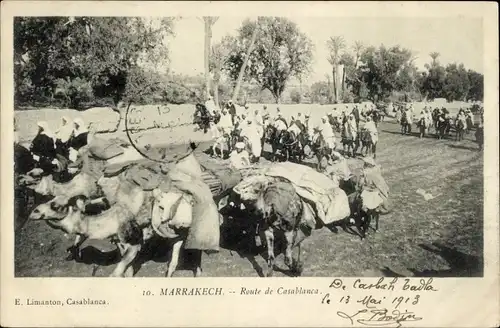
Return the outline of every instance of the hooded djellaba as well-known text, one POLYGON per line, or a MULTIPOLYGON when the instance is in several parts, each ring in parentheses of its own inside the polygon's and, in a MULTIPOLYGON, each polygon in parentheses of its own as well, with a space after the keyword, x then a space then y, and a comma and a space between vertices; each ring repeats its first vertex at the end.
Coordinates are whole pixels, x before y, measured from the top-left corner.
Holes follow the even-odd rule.
POLYGON ((64 116, 61 119, 61 125, 59 129, 55 134, 56 138, 55 144, 56 146, 56 152, 61 155, 68 159, 69 155, 69 149, 70 147, 69 142, 73 135, 73 123, 68 117, 64 116))
POLYGON ((48 125, 48 123, 44 121, 37 122, 38 129, 38 133, 32 141, 30 148, 33 158, 38 164, 38 166, 46 172, 50 172, 54 166, 53 162, 56 157, 55 136, 48 125))
POLYGON ((363 201, 364 210, 369 209, 377 209, 380 213, 385 214, 389 212, 389 205, 388 201, 389 195, 389 188, 381 173, 381 168, 371 156, 363 158, 364 163, 363 172, 358 182, 359 190, 361 190, 361 197, 363 201))

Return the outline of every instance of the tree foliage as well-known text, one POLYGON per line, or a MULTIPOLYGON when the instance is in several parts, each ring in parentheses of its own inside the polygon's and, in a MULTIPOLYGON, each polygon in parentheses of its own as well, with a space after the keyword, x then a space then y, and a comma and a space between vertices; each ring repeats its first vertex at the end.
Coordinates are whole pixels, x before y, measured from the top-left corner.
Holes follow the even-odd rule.
POLYGON ((168 54, 164 39, 168 35, 172 34, 172 19, 168 18, 153 20, 135 17, 16 17, 14 24, 14 56, 16 91, 16 100, 21 101, 40 96, 52 98, 56 89, 69 88, 62 93, 71 98, 69 105, 77 108, 81 95, 75 94, 76 85, 90 85, 96 97, 111 97, 115 106, 126 96, 125 92, 130 91, 131 86, 126 87, 138 75, 137 70, 146 65, 154 67, 168 59, 168 54))
POLYGON ((254 81, 263 89, 269 90, 278 103, 288 81, 293 77, 297 78, 309 71, 312 58, 312 44, 309 38, 299 30, 295 23, 285 18, 275 17, 262 17, 257 21, 245 20, 238 31, 238 35, 230 39, 231 51, 224 65, 224 69, 233 81, 237 79, 240 69, 243 64, 245 53, 249 46, 252 34, 255 28, 259 29, 259 35, 249 58, 245 77, 245 81, 254 81))
MULTIPOLYGON (((352 47, 348 47, 341 36, 329 38, 326 42, 330 51, 327 58, 333 68, 334 76, 339 65, 344 65, 344 74, 341 87, 336 85, 337 79, 333 78, 333 92, 337 89, 342 90, 339 95, 344 102, 353 97, 357 101, 371 100, 376 101, 384 100, 396 94, 409 99, 422 98, 433 99, 442 97, 450 100, 483 100, 483 75, 471 70, 467 71, 463 64, 450 64, 444 67, 439 63, 439 52, 430 52, 431 62, 425 66, 425 71, 419 71, 414 63, 415 58, 412 51, 398 46, 387 47, 383 45, 378 47, 370 46, 365 47, 361 42, 357 41, 352 47)), ((335 102, 335 94, 331 101, 335 102)))

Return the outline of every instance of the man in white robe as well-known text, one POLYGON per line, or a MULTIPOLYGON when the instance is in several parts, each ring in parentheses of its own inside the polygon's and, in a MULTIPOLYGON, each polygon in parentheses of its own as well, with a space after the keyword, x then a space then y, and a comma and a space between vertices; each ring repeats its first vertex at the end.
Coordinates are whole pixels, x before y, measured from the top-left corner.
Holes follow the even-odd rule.
POLYGON ((278 113, 277 116, 274 121, 274 125, 278 131, 286 130, 287 128, 287 124, 286 126, 285 122, 284 118, 283 118, 281 113, 278 113))
POLYGON ((258 134, 262 137, 264 134, 264 124, 263 119, 258 110, 255 110, 254 113, 253 119, 255 127, 257 130, 258 134))
POLYGON ((241 132, 241 136, 244 137, 248 138, 251 147, 251 151, 255 161, 259 161, 262 152, 261 137, 258 132, 256 128, 253 124, 253 120, 251 119, 247 119, 247 123, 244 127, 241 132))
POLYGON ((367 116, 366 121, 366 122, 363 127, 363 129, 369 132, 373 143, 376 144, 378 141, 378 133, 377 128, 370 116, 367 116))
POLYGON ((230 157, 230 163, 233 168, 237 169, 241 169, 250 165, 250 161, 248 152, 243 148, 245 148, 245 144, 241 142, 237 142, 235 146, 235 150, 231 152, 230 157))
POLYGON ((319 128, 320 132, 329 148, 333 150, 336 148, 336 142, 334 133, 332 128, 329 122, 328 123, 328 118, 329 117, 326 116, 322 117, 322 122, 319 128))

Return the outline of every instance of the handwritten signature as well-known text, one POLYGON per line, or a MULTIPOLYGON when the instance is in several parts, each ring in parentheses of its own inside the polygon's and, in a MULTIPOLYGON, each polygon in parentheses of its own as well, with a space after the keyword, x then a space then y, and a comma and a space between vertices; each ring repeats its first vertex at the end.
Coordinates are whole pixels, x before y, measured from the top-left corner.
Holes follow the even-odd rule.
POLYGON ((402 327, 401 322, 409 322, 422 320, 422 317, 417 317, 414 312, 402 312, 398 310, 394 310, 390 312, 386 309, 373 309, 371 310, 365 309, 357 311, 352 316, 340 311, 336 312, 339 317, 350 320, 352 326, 355 319, 357 323, 367 326, 389 326, 396 325, 396 327, 402 327))

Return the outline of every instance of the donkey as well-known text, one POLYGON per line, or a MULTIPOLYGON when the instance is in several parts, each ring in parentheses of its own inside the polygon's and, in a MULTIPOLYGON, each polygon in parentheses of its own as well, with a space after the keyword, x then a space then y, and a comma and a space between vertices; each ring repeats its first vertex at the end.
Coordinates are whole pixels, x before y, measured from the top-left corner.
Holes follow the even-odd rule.
POLYGON ((273 276, 275 257, 274 250, 274 231, 280 231, 284 233, 285 239, 285 263, 296 276, 302 274, 302 264, 300 260, 300 239, 298 235, 303 211, 302 202, 291 184, 287 182, 277 182, 268 186, 260 194, 254 206, 256 212, 262 221, 259 225, 260 233, 264 235, 267 249, 267 277, 273 276), (298 246, 298 255, 296 259, 293 258, 292 249, 294 246, 298 246))

